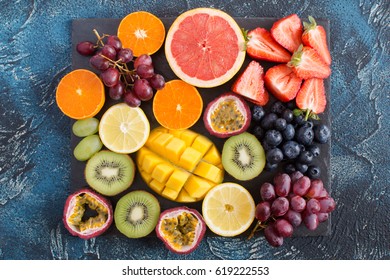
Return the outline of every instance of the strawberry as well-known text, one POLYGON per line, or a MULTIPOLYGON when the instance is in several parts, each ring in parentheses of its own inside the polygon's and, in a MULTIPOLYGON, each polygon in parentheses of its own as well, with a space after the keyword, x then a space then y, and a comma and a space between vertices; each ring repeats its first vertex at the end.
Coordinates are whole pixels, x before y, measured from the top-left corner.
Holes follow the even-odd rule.
POLYGON ((298 92, 296 99, 296 104, 299 109, 306 111, 307 116, 312 113, 318 114, 324 112, 327 103, 326 99, 324 83, 323 79, 312 78, 304 81, 301 88, 298 92))
POLYGON ((272 37, 269 31, 263 28, 258 28, 251 30, 248 34, 247 51, 248 55, 255 59, 264 60, 275 62, 287 63, 291 58, 291 54, 276 42, 272 37))
POLYGON ((270 32, 273 38, 281 45, 292 53, 298 48, 301 43, 302 32, 302 23, 300 19, 297 14, 292 14, 285 17, 275 22, 272 27, 270 32))
POLYGON ((236 93, 244 97, 253 103, 261 106, 266 105, 269 99, 269 95, 268 92, 264 90, 263 70, 262 66, 256 61, 251 61, 242 73, 241 73, 232 86, 231 90, 236 93))
POLYGON ((303 79, 297 77, 292 69, 285 64, 280 64, 268 69, 264 77, 264 82, 267 89, 277 98, 283 102, 287 102, 295 98, 300 87, 303 79))
POLYGON ((309 23, 305 22, 303 23, 304 27, 304 31, 302 37, 302 43, 307 46, 311 47, 317 51, 320 56, 327 65, 331 65, 331 56, 328 47, 327 42, 326 31, 322 26, 318 25, 313 17, 309 16, 309 23))
POLYGON ((310 47, 300 45, 298 49, 294 53, 290 61, 287 65, 292 68, 296 75, 300 78, 304 79, 317 78, 324 79, 329 77, 331 73, 330 66, 325 63, 319 55, 316 50, 310 47))

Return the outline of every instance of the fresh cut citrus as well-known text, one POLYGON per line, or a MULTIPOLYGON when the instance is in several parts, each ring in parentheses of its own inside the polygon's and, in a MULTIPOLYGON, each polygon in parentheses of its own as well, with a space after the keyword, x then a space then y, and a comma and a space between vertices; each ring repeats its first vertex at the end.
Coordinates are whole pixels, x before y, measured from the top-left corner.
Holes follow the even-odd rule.
POLYGON ((196 123, 200 117, 203 109, 203 100, 197 89, 193 86, 181 80, 171 80, 165 84, 164 88, 156 92, 153 101, 153 112, 156 119, 163 127, 174 130, 187 129, 196 123))
POLYGON ((221 236, 229 237, 236 236, 244 232, 249 228, 253 221, 255 216, 255 203, 250 193, 242 186, 236 183, 228 182, 216 186, 207 193, 203 201, 202 208, 202 213, 205 221, 210 230, 221 236))
POLYGON ((246 53, 245 48, 245 38, 239 26, 233 18, 226 13, 220 10, 212 8, 197 8, 188 11, 178 16, 171 26, 167 34, 165 45, 165 52, 168 63, 175 74, 181 79, 195 86, 205 88, 209 88, 221 85, 228 81, 238 72, 244 61, 246 53))
POLYGON ((145 143, 149 136, 150 128, 149 122, 143 110, 138 107, 131 107, 124 103, 120 103, 110 107, 103 115, 100 121, 99 128, 99 135, 103 144, 110 150, 118 153, 127 154, 132 153, 140 149, 145 143))
POLYGON ((56 94, 56 102, 61 111, 70 118, 77 119, 86 119, 95 116, 100 111, 104 104, 105 100, 105 95, 104 86, 100 78, 94 73, 88 70, 82 69, 77 69, 65 75, 60 81, 57 87, 56 94))
POLYGON ((134 56, 138 57, 143 54, 151 55, 160 49, 164 41, 165 35, 165 27, 160 19, 151 13, 144 11, 138 11, 129 14, 121 20, 118 28, 117 35, 121 41, 124 48, 130 48, 133 52, 134 56))

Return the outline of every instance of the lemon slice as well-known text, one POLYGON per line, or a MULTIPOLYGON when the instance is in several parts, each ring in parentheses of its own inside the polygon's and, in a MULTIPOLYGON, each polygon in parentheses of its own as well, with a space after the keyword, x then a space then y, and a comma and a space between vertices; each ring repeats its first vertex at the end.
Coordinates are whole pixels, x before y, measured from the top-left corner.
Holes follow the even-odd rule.
POLYGON ((216 186, 207 193, 202 204, 202 213, 205 221, 210 230, 221 236, 229 237, 236 236, 244 232, 249 228, 253 221, 255 216, 255 204, 252 196, 244 187, 236 183, 227 182, 216 186))
POLYGON ((100 121, 99 128, 99 135, 103 144, 110 150, 119 153, 125 154, 132 153, 140 149, 145 143, 149 136, 150 128, 149 122, 143 110, 139 107, 133 108, 124 103, 119 103, 109 108, 103 115, 100 121))

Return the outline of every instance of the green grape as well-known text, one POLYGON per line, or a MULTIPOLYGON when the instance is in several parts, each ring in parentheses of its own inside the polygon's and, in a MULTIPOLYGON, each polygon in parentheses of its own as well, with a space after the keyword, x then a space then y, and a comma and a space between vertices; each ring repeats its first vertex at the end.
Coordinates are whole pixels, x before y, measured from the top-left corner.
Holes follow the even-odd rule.
POLYGON ((101 150, 103 145, 98 135, 94 134, 96 135, 90 135, 82 139, 75 148, 74 151, 74 156, 77 160, 82 161, 86 161, 96 153, 101 150))
POLYGON ((94 134, 98 131, 99 122, 100 121, 95 118, 86 118, 88 119, 78 120, 73 124, 72 128, 73 134, 79 137, 85 137, 94 134))

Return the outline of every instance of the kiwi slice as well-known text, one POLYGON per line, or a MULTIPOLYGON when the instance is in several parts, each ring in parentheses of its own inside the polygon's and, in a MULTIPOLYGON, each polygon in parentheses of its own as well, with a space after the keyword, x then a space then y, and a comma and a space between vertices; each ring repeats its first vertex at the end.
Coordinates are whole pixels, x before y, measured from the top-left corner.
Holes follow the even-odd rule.
POLYGON ((116 227, 121 233, 130 238, 138 238, 146 236, 152 232, 155 228, 160 215, 160 205, 156 197, 148 192, 140 190, 130 192, 118 200, 114 213, 114 219, 116 227))
POLYGON ((108 196, 113 196, 118 194, 130 187, 134 179, 135 171, 134 163, 131 157, 127 155, 115 153, 107 150, 103 150, 92 156, 87 162, 85 170, 85 177, 89 186, 102 194, 108 196))
POLYGON ((250 180, 258 176, 264 168, 266 161, 265 153, 261 144, 255 136, 247 132, 246 132, 230 137, 224 144, 222 152, 222 163, 224 168, 230 175, 239 180, 244 181, 250 180))

